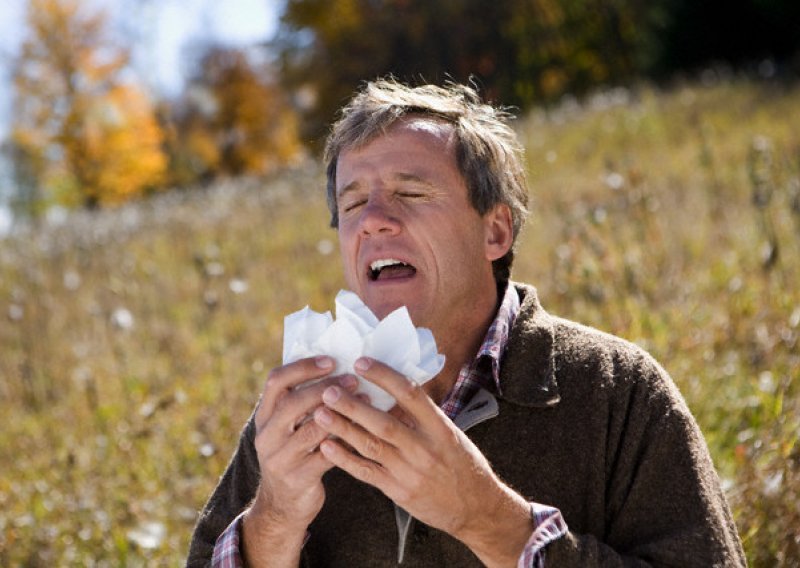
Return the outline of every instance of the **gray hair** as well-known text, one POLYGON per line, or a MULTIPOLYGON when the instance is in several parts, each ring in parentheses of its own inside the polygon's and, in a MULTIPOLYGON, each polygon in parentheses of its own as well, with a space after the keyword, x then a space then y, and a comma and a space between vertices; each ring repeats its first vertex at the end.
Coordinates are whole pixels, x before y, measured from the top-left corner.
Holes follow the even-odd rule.
POLYGON ((474 89, 468 86, 451 83, 443 87, 431 85, 411 87, 390 79, 378 79, 365 85, 342 110, 327 139, 324 156, 327 175, 327 198, 332 227, 338 228, 338 214, 336 188, 336 173, 338 157, 345 149, 361 147, 386 132, 390 126, 404 117, 411 115, 435 118, 451 124, 454 132, 457 165, 467 185, 471 205, 482 215, 501 203, 510 207, 513 229, 513 244, 507 254, 493 263, 494 279, 501 285, 509 279, 516 240, 527 216, 528 197, 525 172, 523 165, 523 149, 508 122, 514 117, 505 110, 483 103, 474 89))

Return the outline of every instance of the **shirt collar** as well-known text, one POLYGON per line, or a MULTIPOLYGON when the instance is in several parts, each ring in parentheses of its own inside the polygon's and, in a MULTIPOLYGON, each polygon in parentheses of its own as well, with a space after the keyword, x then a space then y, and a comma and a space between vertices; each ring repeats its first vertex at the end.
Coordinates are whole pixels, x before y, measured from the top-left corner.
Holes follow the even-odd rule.
POLYGON ((500 375, 500 364, 512 327, 520 309, 520 301, 519 296, 514 286, 509 284, 506 289, 496 315, 475 358, 470 364, 474 367, 478 366, 482 360, 487 360, 491 365, 491 377, 497 392, 501 394, 500 375))
POLYGON ((514 285, 507 285, 495 317, 489 327, 482 343, 474 358, 462 367, 455 383, 451 390, 439 406, 451 419, 455 418, 481 388, 501 394, 500 383, 500 363, 514 322, 520 310, 520 299, 514 285))

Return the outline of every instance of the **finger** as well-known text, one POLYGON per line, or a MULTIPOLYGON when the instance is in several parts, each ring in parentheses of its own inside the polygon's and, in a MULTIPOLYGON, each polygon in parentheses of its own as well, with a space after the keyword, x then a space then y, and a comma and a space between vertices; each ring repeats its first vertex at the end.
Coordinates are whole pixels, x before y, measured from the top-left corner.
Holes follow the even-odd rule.
POLYGON ((354 392, 358 386, 358 380, 350 374, 337 377, 328 377, 311 386, 289 392, 275 403, 272 414, 268 416, 265 413, 256 417, 256 427, 258 433, 268 428, 267 438, 272 441, 285 440, 301 427, 315 408, 322 404, 322 395, 325 389, 334 384, 348 392, 354 392))
POLYGON ((343 470, 355 478, 379 489, 390 497, 396 484, 392 477, 382 465, 376 462, 349 451, 337 441, 330 439, 326 439, 320 445, 320 454, 335 466, 343 470))
POLYGON ((329 433, 312 420, 307 422, 291 435, 285 443, 275 447, 271 456, 265 454, 266 460, 264 461, 274 460, 285 466, 286 471, 290 472, 301 466, 311 455, 318 452, 320 443, 328 437, 329 433))
POLYGON ((271 370, 265 383, 256 416, 257 424, 262 419, 271 415, 277 402, 286 395, 289 390, 308 381, 322 378, 333 370, 335 364, 332 358, 324 356, 301 359, 297 361, 271 370))
POLYGON ((325 389, 333 385, 341 387, 350 394, 354 394, 359 385, 357 378, 352 375, 342 375, 335 377, 328 377, 310 386, 301 386, 293 391, 291 395, 285 397, 278 402, 275 413, 275 419, 279 421, 279 416, 284 412, 295 419, 290 428, 292 432, 297 430, 308 421, 312 419, 311 415, 314 409, 322 404, 322 395, 325 389))
POLYGON ((287 439, 283 443, 275 444, 270 435, 270 430, 266 429, 262 434, 256 436, 255 444, 262 470, 262 477, 268 479, 294 479, 298 481, 305 479, 318 481, 318 477, 333 466, 319 451, 319 444, 328 437, 329 433, 310 420, 302 426, 287 439))
POLYGON ((423 427, 431 427, 441 422, 443 413, 423 389, 422 385, 410 380, 390 367, 376 360, 366 357, 362 357, 355 362, 355 369, 361 376, 385 390, 395 398, 399 406, 411 417, 412 421, 423 427))
POLYGON ((331 436, 335 438, 365 458, 379 463, 389 468, 393 468, 397 463, 397 449, 391 444, 377 437, 344 416, 325 407, 320 407, 314 411, 314 420, 320 429, 324 430, 331 436))
POLYGON ((416 423, 411 415, 404 410, 400 406, 396 405, 387 412, 392 416, 396 418, 410 429, 412 430, 416 429, 416 423))
POLYGON ((376 409, 338 387, 333 386, 326 389, 322 396, 325 406, 317 409, 314 416, 317 423, 331 434, 340 438, 352 446, 362 455, 402 474, 402 467, 400 453, 414 444, 414 431, 410 429, 402 422, 390 414, 376 409))

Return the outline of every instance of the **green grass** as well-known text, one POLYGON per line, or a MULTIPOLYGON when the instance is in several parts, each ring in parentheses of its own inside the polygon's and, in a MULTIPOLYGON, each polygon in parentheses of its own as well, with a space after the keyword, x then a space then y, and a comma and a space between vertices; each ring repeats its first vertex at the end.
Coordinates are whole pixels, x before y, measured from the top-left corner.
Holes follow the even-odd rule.
MULTIPOLYGON (((329 309, 342 282, 334 233, 327 225, 322 178, 311 168, 264 180, 237 180, 213 189, 173 193, 117 210, 73 216, 66 225, 45 227, 0 242, 0 464, 0 565, 179 565, 184 560, 195 517, 222 472, 269 369, 280 360, 283 315, 309 304, 316 310, 329 309)), ((536 284, 549 311, 625 336, 649 349, 673 375, 706 435, 753 567, 800 564, 800 392, 800 291, 800 89, 734 81, 708 86, 689 84, 661 92, 645 87, 533 113, 517 124, 528 149, 534 211, 520 243, 513 277, 536 284)))

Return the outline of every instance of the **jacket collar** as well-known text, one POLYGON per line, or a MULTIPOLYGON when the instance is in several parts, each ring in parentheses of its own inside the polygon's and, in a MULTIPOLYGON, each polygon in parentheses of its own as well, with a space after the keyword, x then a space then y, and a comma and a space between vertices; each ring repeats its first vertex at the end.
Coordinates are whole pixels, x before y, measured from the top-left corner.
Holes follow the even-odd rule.
POLYGON ((554 319, 541 307, 535 288, 529 285, 512 282, 518 292, 521 304, 520 311, 512 328, 500 370, 500 382, 502 393, 499 398, 518 405, 532 407, 548 407, 559 403, 560 397, 555 372, 554 353, 554 319))

